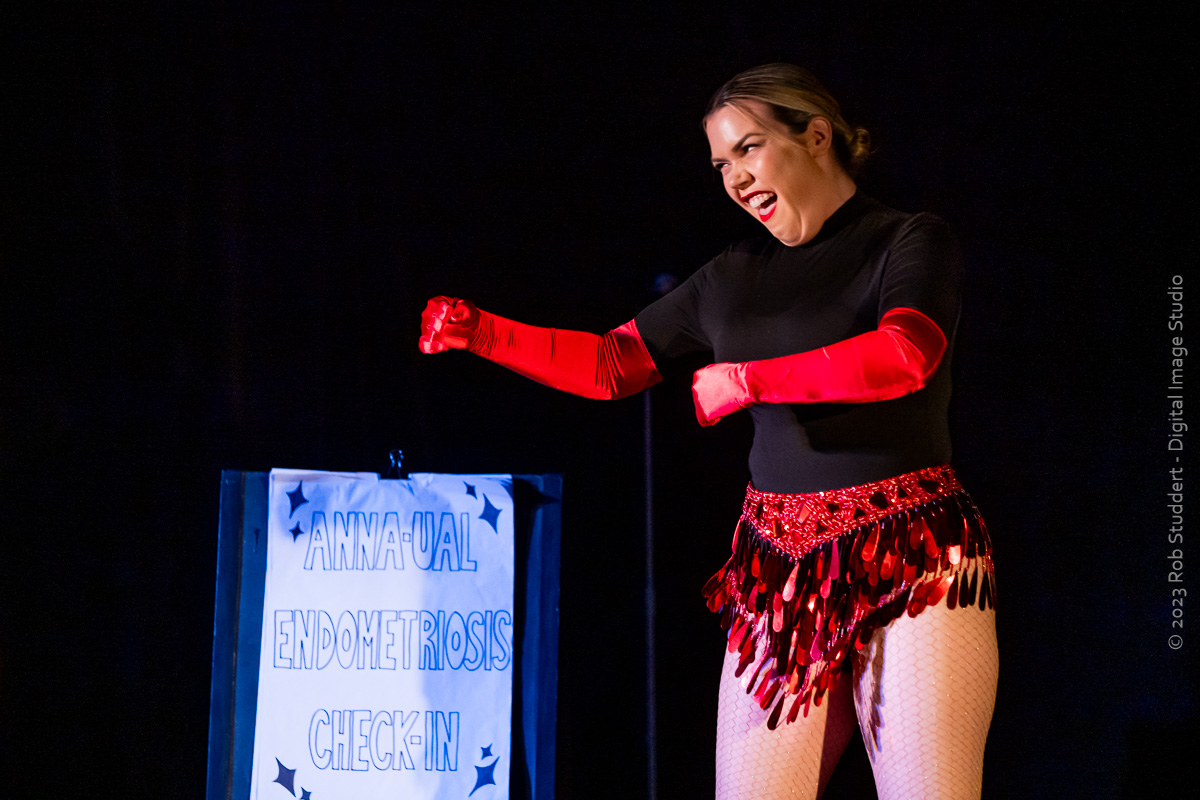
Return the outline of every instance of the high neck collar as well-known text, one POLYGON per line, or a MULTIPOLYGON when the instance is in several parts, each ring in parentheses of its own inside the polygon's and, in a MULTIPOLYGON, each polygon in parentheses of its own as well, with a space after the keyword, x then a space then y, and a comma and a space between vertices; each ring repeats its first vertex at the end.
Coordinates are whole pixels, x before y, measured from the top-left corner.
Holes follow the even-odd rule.
POLYGON ((815 246, 833 237, 844 228, 849 222, 858 217, 870 201, 861 191, 856 190, 854 194, 827 218, 818 232, 813 238, 797 247, 804 248, 815 246))

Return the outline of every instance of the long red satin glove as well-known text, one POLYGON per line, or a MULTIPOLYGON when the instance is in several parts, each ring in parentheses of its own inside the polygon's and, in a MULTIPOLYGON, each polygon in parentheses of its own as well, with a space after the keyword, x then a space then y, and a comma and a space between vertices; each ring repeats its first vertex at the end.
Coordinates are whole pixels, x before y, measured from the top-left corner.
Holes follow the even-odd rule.
POLYGON ((418 348, 425 353, 436 353, 451 349, 466 349, 545 385, 593 399, 615 399, 633 394, 659 382, 661 378, 632 320, 602 336, 590 333, 529 326, 480 310, 468 301, 445 297, 430 299, 422 316, 422 330, 418 348))
POLYGON ((694 375, 693 394, 698 421, 705 426, 713 425, 724 416, 757 403, 816 403, 820 402, 863 403, 897 398, 921 389, 940 363, 947 345, 946 337, 937 325, 920 311, 897 307, 883 314, 877 329, 819 349, 772 359, 739 363, 718 363, 700 369, 694 375))

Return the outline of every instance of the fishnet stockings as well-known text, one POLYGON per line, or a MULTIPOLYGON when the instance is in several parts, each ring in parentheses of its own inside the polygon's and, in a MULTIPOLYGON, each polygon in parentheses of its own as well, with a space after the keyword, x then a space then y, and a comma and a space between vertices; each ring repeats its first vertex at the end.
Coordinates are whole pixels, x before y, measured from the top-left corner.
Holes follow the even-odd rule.
POLYGON ((716 800, 775 800, 779 798, 818 799, 854 730, 855 714, 870 754, 879 800, 922 798, 928 800, 956 800, 980 797, 984 747, 994 705, 998 666, 993 608, 982 612, 976 607, 950 610, 941 602, 910 619, 906 614, 877 632, 854 663, 854 681, 843 678, 820 706, 790 724, 767 730, 768 711, 761 710, 734 675, 738 655, 727 653, 721 678, 717 729, 716 800))
POLYGON ((999 664, 993 610, 980 611, 976 606, 951 611, 943 603, 926 609, 915 618, 902 617, 875 634, 855 664, 855 701, 880 800, 979 798, 981 790, 984 748, 994 706, 999 664))
POLYGON ((770 709, 762 710, 734 675, 739 655, 727 651, 721 678, 717 727, 716 800, 778 800, 796 798, 817 800, 857 726, 849 680, 841 680, 820 706, 812 706, 807 717, 801 715, 791 724, 780 724, 774 732, 766 727, 770 709))

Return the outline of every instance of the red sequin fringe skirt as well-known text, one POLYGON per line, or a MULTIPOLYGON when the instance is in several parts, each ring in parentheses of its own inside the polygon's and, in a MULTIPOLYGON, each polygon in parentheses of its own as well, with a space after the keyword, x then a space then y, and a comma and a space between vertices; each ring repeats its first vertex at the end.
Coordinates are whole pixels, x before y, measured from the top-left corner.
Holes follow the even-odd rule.
POLYGON ((805 494, 764 493, 749 487, 732 544, 733 555, 703 588, 710 610, 721 612, 730 652, 739 652, 738 677, 750 670, 747 689, 764 710, 775 704, 767 723, 774 730, 784 712, 789 723, 822 699, 851 655, 870 640, 875 631, 906 613, 913 618, 927 607, 944 601, 949 608, 996 604, 990 541, 982 517, 949 466, 938 466, 855 487, 805 494))

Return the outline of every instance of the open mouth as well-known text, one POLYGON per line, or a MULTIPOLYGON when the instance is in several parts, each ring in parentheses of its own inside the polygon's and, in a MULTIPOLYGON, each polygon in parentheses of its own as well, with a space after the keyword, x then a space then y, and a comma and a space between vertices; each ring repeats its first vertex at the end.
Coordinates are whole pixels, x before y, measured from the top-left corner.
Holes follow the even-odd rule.
POLYGON ((772 216, 776 206, 777 197, 774 193, 768 192, 757 192, 744 200, 754 211, 762 222, 766 222, 772 216))

